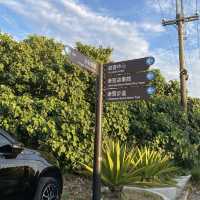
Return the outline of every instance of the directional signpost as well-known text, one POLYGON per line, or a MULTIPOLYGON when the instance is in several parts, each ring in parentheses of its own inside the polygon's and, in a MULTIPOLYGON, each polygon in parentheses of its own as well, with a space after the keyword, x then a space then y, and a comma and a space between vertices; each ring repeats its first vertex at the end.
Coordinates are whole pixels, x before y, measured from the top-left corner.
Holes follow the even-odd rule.
POLYGON ((133 73, 135 74, 128 73, 130 74, 125 73, 124 75, 122 74, 116 76, 116 75, 107 76, 105 77, 104 75, 104 83, 105 88, 109 88, 119 86, 138 86, 147 84, 152 80, 154 80, 155 76, 156 75, 152 72, 142 72, 138 73, 133 73))
POLYGON ((96 75, 96 80, 97 86, 96 92, 97 96, 96 101, 96 119, 95 130, 94 153, 93 178, 93 200, 101 200, 101 147, 102 135, 101 131, 102 127, 103 100, 103 92, 105 101, 116 101, 139 100, 148 100, 151 95, 155 93, 155 88, 148 85, 150 81, 155 79, 155 75, 152 71, 147 71, 152 64, 154 64, 155 60, 153 57, 148 57, 144 58, 113 63, 104 64, 104 65, 96 63, 89 58, 69 46, 66 46, 65 51, 69 57, 72 63, 78 65, 84 69, 90 71, 96 75))
POLYGON ((80 66, 85 69, 91 72, 96 74, 97 72, 97 63, 96 63, 88 57, 80 53, 80 52, 73 48, 67 45, 66 44, 64 52, 65 51, 66 52, 70 59, 72 63, 73 63, 80 66))
POLYGON ((152 71, 147 71, 151 65, 156 61, 153 57, 146 57, 146 58, 124 61, 115 63, 111 63, 104 65, 104 96, 106 101, 113 101, 136 100, 147 100, 154 92, 155 94, 155 88, 152 86, 147 86, 150 81, 155 79, 155 75, 152 71))
POLYGON ((69 46, 66 46, 64 51, 65 51, 73 64, 78 65, 84 69, 88 70, 96 75, 96 110, 95 131, 94 152, 93 176, 93 195, 92 199, 95 200, 100 200, 101 198, 101 174, 100 176, 101 170, 101 151, 102 135, 101 131, 102 123, 102 116, 103 108, 102 110, 103 104, 103 66, 102 64, 98 64, 93 61, 89 58, 82 54, 76 50, 69 46))
POLYGON ((113 63, 109 63, 104 65, 104 71, 105 75, 110 74, 114 74, 131 73, 135 73, 139 71, 144 71, 148 69, 153 63, 154 65, 155 59, 152 57, 148 57, 144 58, 131 60, 129 60, 113 63))
POLYGON ((119 87, 107 90, 105 93, 105 100, 108 101, 116 101, 133 100, 148 100, 151 94, 155 93, 155 88, 151 86, 147 86, 135 87, 131 86, 129 87, 119 87))

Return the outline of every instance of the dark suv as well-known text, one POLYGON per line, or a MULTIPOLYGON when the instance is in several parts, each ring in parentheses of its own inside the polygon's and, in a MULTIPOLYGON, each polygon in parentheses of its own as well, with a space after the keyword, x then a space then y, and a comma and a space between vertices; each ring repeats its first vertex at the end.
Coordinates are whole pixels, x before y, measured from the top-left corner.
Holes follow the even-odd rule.
POLYGON ((60 200, 63 185, 62 176, 58 168, 53 165, 42 156, 41 155, 43 154, 36 151, 25 148, 6 132, 0 129, 0 199, 3 200, 60 200))

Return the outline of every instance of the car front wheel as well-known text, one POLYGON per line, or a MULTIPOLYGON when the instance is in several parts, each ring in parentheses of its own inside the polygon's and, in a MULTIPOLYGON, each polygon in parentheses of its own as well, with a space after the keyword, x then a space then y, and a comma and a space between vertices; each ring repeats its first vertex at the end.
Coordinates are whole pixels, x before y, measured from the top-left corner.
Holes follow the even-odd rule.
POLYGON ((60 187, 58 182, 55 178, 49 177, 44 177, 40 178, 36 192, 34 199, 35 200, 60 200, 61 193, 60 191, 60 187))

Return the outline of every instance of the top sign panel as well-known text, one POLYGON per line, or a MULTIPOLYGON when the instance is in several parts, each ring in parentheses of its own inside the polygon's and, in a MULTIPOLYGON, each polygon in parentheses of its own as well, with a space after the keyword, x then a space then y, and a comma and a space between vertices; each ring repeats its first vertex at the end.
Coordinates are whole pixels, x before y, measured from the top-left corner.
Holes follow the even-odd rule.
POLYGON ((155 60, 153 57, 145 57, 145 58, 130 60, 118 62, 106 64, 104 66, 104 73, 108 75, 120 74, 129 73, 135 73, 140 71, 144 71, 148 69, 150 66, 150 65, 154 64, 155 60))
POLYGON ((68 55, 72 63, 78 65, 87 70, 91 72, 96 74, 97 72, 97 65, 96 63, 86 56, 82 54, 78 51, 69 46, 66 46, 65 49, 65 51, 68 55))

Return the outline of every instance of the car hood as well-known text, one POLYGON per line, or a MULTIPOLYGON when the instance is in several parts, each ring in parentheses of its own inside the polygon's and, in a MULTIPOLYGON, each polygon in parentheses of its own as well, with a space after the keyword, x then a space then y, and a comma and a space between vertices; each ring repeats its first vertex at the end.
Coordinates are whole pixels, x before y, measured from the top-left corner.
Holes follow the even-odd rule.
POLYGON ((52 165, 57 166, 58 164, 56 159, 51 154, 44 151, 33 150, 28 148, 24 148, 20 154, 18 155, 18 159, 29 160, 38 161, 42 162, 51 166, 52 165))

